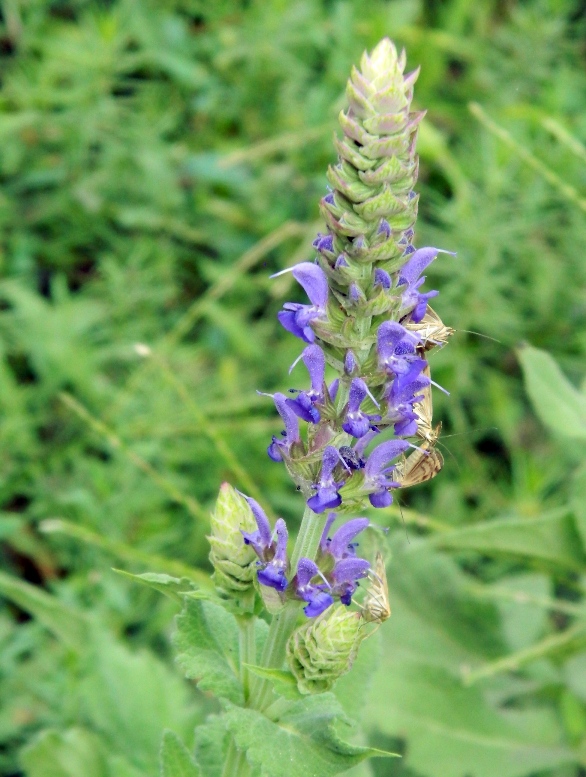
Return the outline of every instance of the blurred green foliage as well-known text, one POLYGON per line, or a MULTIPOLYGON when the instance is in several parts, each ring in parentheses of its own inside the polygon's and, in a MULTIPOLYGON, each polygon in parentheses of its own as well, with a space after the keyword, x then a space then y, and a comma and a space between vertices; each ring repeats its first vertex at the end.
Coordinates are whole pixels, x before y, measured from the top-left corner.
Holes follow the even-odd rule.
MULTIPOLYGON (((161 729, 169 728, 191 746, 192 726, 217 708, 183 683, 170 664, 169 632, 175 604, 110 572, 112 566, 180 575, 191 568, 207 571, 207 514, 222 479, 227 479, 294 523, 302 507, 282 468, 266 459, 266 443, 280 427, 270 403, 254 390, 282 390, 302 378, 286 374, 300 347, 274 320, 282 302, 298 293, 288 275, 270 282, 269 274, 311 256, 327 164, 333 160, 331 139, 350 66, 385 34, 407 47, 410 66, 422 65, 415 103, 429 111, 419 138, 421 210, 417 242, 459 251, 456 259, 441 255, 429 273, 429 287, 442 289, 435 309, 458 333, 434 358, 434 378, 452 393, 436 399, 436 417, 443 422, 446 467, 437 480, 402 495, 407 540, 398 509, 376 512, 376 521, 391 525, 393 619, 381 629, 384 650, 363 717, 373 745, 405 752, 405 759, 361 765, 353 774, 401 777, 571 777, 586 774, 586 607, 586 489, 583 379, 586 348, 586 135, 585 6, 578 0, 389 0, 4 0, 0 33, 0 527, 3 605, 0 611, 0 774, 12 777, 148 777, 156 774, 161 729), (535 348, 514 350, 524 340, 535 348)), ((196 755, 209 774, 220 774, 216 755, 224 735, 211 716, 196 755)))

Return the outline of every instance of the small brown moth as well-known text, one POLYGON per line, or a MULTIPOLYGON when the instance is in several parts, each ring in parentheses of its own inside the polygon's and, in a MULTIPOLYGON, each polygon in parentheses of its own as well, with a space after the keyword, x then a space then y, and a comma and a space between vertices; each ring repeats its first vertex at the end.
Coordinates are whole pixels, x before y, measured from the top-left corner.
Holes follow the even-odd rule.
MULTIPOLYGON (((432 387, 429 385, 422 390, 423 399, 414 405, 414 410, 417 414, 418 418, 417 423, 417 436, 433 445, 437 439, 441 424, 435 429, 432 428, 432 417, 433 413, 432 394, 432 387)), ((422 373, 425 377, 430 378, 430 371, 429 364, 426 365, 422 373)))
POLYGON ((422 342, 419 348, 424 352, 430 350, 435 347, 445 345, 455 330, 444 325, 437 313, 428 305, 426 313, 423 319, 417 323, 410 321, 402 325, 407 329, 414 332, 420 336, 422 342))
POLYGON ((443 467, 444 461, 440 452, 435 448, 435 444, 439 435, 441 424, 431 431, 431 435, 432 439, 424 441, 421 447, 417 449, 409 456, 405 458, 397 465, 396 472, 396 478, 399 483, 401 488, 407 488, 427 481, 436 476, 443 467))
POLYGON ((370 575, 370 584, 365 598, 362 604, 362 617, 367 622, 380 624, 389 618, 391 614, 391 610, 389 602, 389 594, 384 561, 381 553, 377 552, 373 569, 370 575))

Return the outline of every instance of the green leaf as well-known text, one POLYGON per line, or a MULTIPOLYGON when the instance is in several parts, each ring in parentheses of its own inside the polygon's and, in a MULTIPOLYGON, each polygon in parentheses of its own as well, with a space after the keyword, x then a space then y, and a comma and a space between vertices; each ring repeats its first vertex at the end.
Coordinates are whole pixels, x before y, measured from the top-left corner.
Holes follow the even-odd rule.
POLYGON ((177 619, 177 630, 174 636, 174 643, 178 652, 177 660, 188 678, 197 680, 200 689, 212 691, 218 697, 225 698, 238 704, 243 702, 243 690, 239 678, 238 661, 239 663, 238 630, 235 618, 223 608, 211 602, 190 599, 185 601, 184 607, 177 619))
POLYGON ((546 352, 530 346, 524 346, 517 351, 523 371, 526 389, 535 411, 542 422, 557 434, 568 437, 586 440, 586 396, 577 390, 566 378, 553 358, 546 352))
POLYGON ((536 518, 503 518, 485 522, 442 534, 433 539, 430 544, 440 545, 447 548, 475 550, 486 554, 497 553, 504 553, 543 561, 575 570, 583 569, 586 559, 573 523, 565 509, 551 514, 536 518))
POLYGON ((496 604, 501 614, 503 630, 509 649, 513 651, 519 651, 532 645, 544 634, 548 621, 548 613, 546 608, 531 603, 525 600, 525 596, 541 598, 547 598, 551 593, 550 580, 548 576, 538 573, 523 573, 509 577, 500 578, 496 587, 498 591, 509 591, 512 595, 510 599, 497 600, 496 604))
POLYGON ((131 580, 145 585, 168 596, 178 602, 183 602, 183 598, 182 594, 193 591, 195 586, 192 581, 185 578, 178 578, 170 576, 166 574, 152 573, 146 573, 135 575, 123 570, 113 569, 116 573, 131 580))
POLYGON ((181 741, 174 732, 168 730, 164 732, 160 758, 160 777, 199 777, 200 773, 184 744, 181 741))
POLYGON ((392 612, 391 619, 381 627, 380 631, 384 644, 384 654, 427 662, 453 670, 466 663, 500 657, 507 650, 502 635, 498 610, 492 602, 480 601, 469 592, 470 580, 449 557, 434 550, 424 541, 405 543, 400 534, 393 543, 393 559, 388 570, 388 579, 392 612))
POLYGON ((21 763, 28 777, 88 777, 110 777, 105 755, 105 746, 98 736, 81 728, 72 728, 62 732, 50 729, 42 732, 21 752, 21 763))
POLYGON ((292 673, 288 671, 273 669, 245 664, 251 673, 259 677, 270 681, 275 692, 279 695, 292 700, 299 700, 302 696, 298 689, 296 680, 292 673))
POLYGON ((33 616, 69 647, 80 652, 87 646, 88 624, 84 616, 61 602, 54 596, 37 587, 4 573, 0 571, 0 593, 5 597, 33 616))
POLYGON ((369 757, 394 755, 376 749, 352 745, 341 740, 335 731, 335 723, 343 717, 343 710, 333 695, 328 693, 314 696, 301 700, 288 709, 277 721, 270 720, 255 710, 232 707, 227 710, 225 717, 228 729, 232 732, 238 747, 246 751, 248 761, 261 769, 262 777, 329 777, 347 769, 369 757))
POLYGON ((221 777, 224 765, 228 734, 226 728, 226 722, 223 715, 210 715, 204 724, 199 725, 195 730, 195 752, 196 760, 201 770, 203 777, 221 777))
POLYGON ((565 664, 563 671, 566 682, 568 686, 573 692, 577 696, 586 703, 586 652, 582 652, 570 658, 565 664))
POLYGON ((92 722, 94 728, 103 733, 115 750, 125 755, 132 764, 150 774, 155 774, 159 763, 159 747, 164 729, 171 729, 187 740, 198 717, 198 710, 186 684, 181 678, 152 654, 145 651, 134 653, 96 629, 92 639, 93 650, 89 672, 82 684, 80 693, 85 714, 92 722))
POLYGON ((486 702, 477 686, 467 687, 445 670, 420 663, 397 660, 387 654, 375 678, 370 703, 366 709, 367 720, 373 726, 389 736, 406 736, 408 741, 406 766, 425 777, 462 777, 469 774, 475 777, 521 777, 575 760, 574 753, 558 744, 555 727, 535 726, 535 716, 529 713, 527 722, 523 711, 511 716, 500 713, 486 702))

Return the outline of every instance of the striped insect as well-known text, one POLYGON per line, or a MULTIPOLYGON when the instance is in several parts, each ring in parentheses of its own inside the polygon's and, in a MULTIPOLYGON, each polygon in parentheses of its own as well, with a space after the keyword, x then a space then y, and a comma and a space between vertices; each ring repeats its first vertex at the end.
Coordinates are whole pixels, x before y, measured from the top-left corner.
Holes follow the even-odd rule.
POLYGON ((426 313, 423 319, 418 323, 410 321, 403 324, 406 329, 415 333, 421 338, 421 344, 418 348, 423 352, 428 351, 436 347, 440 347, 446 344, 449 337, 456 331, 450 327, 445 326, 437 313, 428 305, 426 313))
POLYGON ((374 567, 369 576, 371 582, 361 606, 362 612, 362 617, 366 622, 381 624, 391 616, 391 610, 389 602, 389 594, 384 561, 382 554, 378 551, 374 563, 374 567))
POLYGON ((442 424, 438 424, 431 432, 431 440, 425 440, 420 447, 415 449, 408 457, 404 457, 397 465, 394 476, 402 489, 414 486, 432 479, 441 471, 444 461, 442 455, 435 447, 442 424))

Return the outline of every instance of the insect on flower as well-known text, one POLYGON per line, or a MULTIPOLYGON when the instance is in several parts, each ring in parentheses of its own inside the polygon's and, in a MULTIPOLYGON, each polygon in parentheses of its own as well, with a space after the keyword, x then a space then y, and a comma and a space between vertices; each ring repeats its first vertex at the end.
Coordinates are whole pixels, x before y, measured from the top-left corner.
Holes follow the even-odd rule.
POLYGON ((439 423, 432 432, 432 439, 424 441, 421 447, 416 449, 411 455, 405 458, 396 465, 395 477, 401 488, 406 488, 426 482, 436 476, 443 467, 444 461, 442 455, 435 447, 441 426, 439 423))
POLYGON ((369 575, 370 585, 361 606, 361 611, 362 617, 366 622, 381 624, 391 616, 391 610, 389 602, 389 594, 384 561, 382 554, 377 551, 374 566, 369 575))
POLYGON ((436 347, 441 347, 446 344, 449 338, 456 331, 450 327, 444 325, 438 314, 427 304, 427 310, 425 315, 420 322, 407 321, 402 324, 407 330, 416 333, 421 339, 419 350, 428 351, 436 347))

